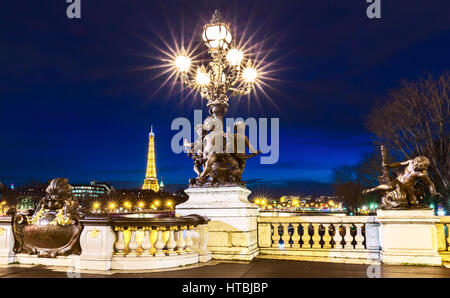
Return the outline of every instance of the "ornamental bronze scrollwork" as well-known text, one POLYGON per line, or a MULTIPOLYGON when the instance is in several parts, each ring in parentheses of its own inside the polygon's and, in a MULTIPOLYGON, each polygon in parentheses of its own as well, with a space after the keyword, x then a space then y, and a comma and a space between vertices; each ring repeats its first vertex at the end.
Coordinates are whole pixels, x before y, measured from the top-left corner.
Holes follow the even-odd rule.
POLYGON ((80 212, 80 208, 77 200, 73 198, 71 186, 66 178, 57 178, 52 180, 46 191, 46 196, 39 203, 35 211, 30 210, 16 215, 13 221, 13 230, 15 238, 15 243, 14 252, 19 253, 37 254, 40 257, 49 257, 64 256, 72 254, 81 254, 81 249, 79 243, 79 239, 82 229, 82 227, 79 220, 85 216, 80 212))

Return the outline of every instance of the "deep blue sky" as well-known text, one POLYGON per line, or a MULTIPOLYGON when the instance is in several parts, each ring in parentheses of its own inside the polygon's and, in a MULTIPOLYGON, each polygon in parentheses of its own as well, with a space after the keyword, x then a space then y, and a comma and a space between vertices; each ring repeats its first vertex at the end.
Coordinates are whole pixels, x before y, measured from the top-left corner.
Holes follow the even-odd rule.
POLYGON ((0 178, 6 185, 13 181, 17 186, 29 180, 45 181, 55 177, 68 177, 72 183, 86 183, 93 179, 108 181, 117 187, 137 187, 142 184, 145 173, 148 132, 152 123, 158 140, 156 145, 158 174, 166 184, 187 184, 188 178, 193 176, 191 161, 183 154, 175 155, 170 148, 170 141, 175 132, 170 130, 171 120, 181 116, 193 117, 193 108, 202 108, 201 100, 185 93, 171 93, 168 87, 154 94, 166 77, 151 79, 158 71, 131 71, 139 67, 155 65, 156 61, 142 56, 158 54, 154 46, 165 47, 158 35, 170 40, 170 27, 179 37, 184 30, 185 37, 200 41, 201 28, 216 8, 220 8, 225 19, 234 23, 238 37, 245 28, 255 34, 254 40, 265 40, 263 50, 273 50, 267 59, 277 60, 276 92, 267 90, 277 109, 267 99, 231 101, 229 116, 256 117, 280 117, 280 162, 269 166, 259 165, 258 160, 249 160, 244 177, 254 189, 276 186, 292 186, 292 191, 317 192, 316 186, 329 182, 332 168, 342 164, 356 162, 362 152, 373 150, 371 136, 364 128, 365 118, 376 100, 384 97, 388 89, 398 86, 401 79, 416 79, 427 72, 437 75, 450 66, 450 5, 449 1, 382 0, 382 19, 370 20, 365 15, 366 0, 278 1, 214 1, 82 0, 82 20, 71 20, 64 15, 67 5, 64 0, 40 1, 20 1, 6 0, 2 3, 0 22, 0 178))

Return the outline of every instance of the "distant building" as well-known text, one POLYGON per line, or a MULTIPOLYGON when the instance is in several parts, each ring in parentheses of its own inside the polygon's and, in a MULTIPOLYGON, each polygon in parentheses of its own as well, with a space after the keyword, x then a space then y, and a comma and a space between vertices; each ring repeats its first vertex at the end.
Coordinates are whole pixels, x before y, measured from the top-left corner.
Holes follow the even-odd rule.
POLYGON ((80 200, 93 201, 109 196, 115 189, 108 183, 103 182, 99 182, 95 181, 91 181, 89 185, 72 185, 72 191, 74 198, 80 200))
POLYGON ((15 206, 19 205, 24 208, 30 209, 35 207, 38 203, 46 194, 46 189, 47 185, 42 183, 34 183, 12 189, 14 188, 3 187, 3 193, 1 198, 2 202, 4 201, 10 206, 15 206))
POLYGON ((17 202, 24 198, 28 198, 32 200, 35 205, 43 198, 47 195, 46 191, 47 185, 42 183, 34 183, 36 184, 16 188, 16 189, 11 188, 11 193, 15 193, 16 195, 17 202))

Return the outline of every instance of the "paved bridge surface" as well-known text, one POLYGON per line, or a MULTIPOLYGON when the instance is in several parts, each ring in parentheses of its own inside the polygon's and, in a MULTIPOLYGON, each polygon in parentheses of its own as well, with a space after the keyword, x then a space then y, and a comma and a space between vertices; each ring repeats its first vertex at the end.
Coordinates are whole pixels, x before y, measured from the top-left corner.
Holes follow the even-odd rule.
MULTIPOLYGON (((83 271, 79 273, 75 273, 62 267, 58 268, 36 265, 0 265, 0 277, 7 278, 63 278, 70 277, 93 278, 109 277, 114 278, 209 278, 213 277, 222 278, 368 278, 368 265, 297 261, 266 259, 258 258, 250 262, 231 262, 213 261, 203 264, 188 266, 182 268, 166 269, 161 271, 127 272, 112 271, 107 273, 103 272, 83 271)), ((411 266, 405 266, 381 265, 380 267, 369 270, 381 278, 450 278, 450 269, 445 267, 411 266)))

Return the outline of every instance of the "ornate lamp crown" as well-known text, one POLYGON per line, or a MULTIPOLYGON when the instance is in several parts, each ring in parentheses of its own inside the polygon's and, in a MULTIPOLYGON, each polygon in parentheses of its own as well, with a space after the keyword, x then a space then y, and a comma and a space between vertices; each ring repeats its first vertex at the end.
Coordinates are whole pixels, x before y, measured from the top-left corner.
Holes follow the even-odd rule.
POLYGON ((203 39, 207 47, 211 49, 222 49, 224 50, 228 48, 232 41, 232 36, 231 31, 229 25, 223 22, 219 9, 216 9, 209 24, 205 24, 203 34, 203 39))

